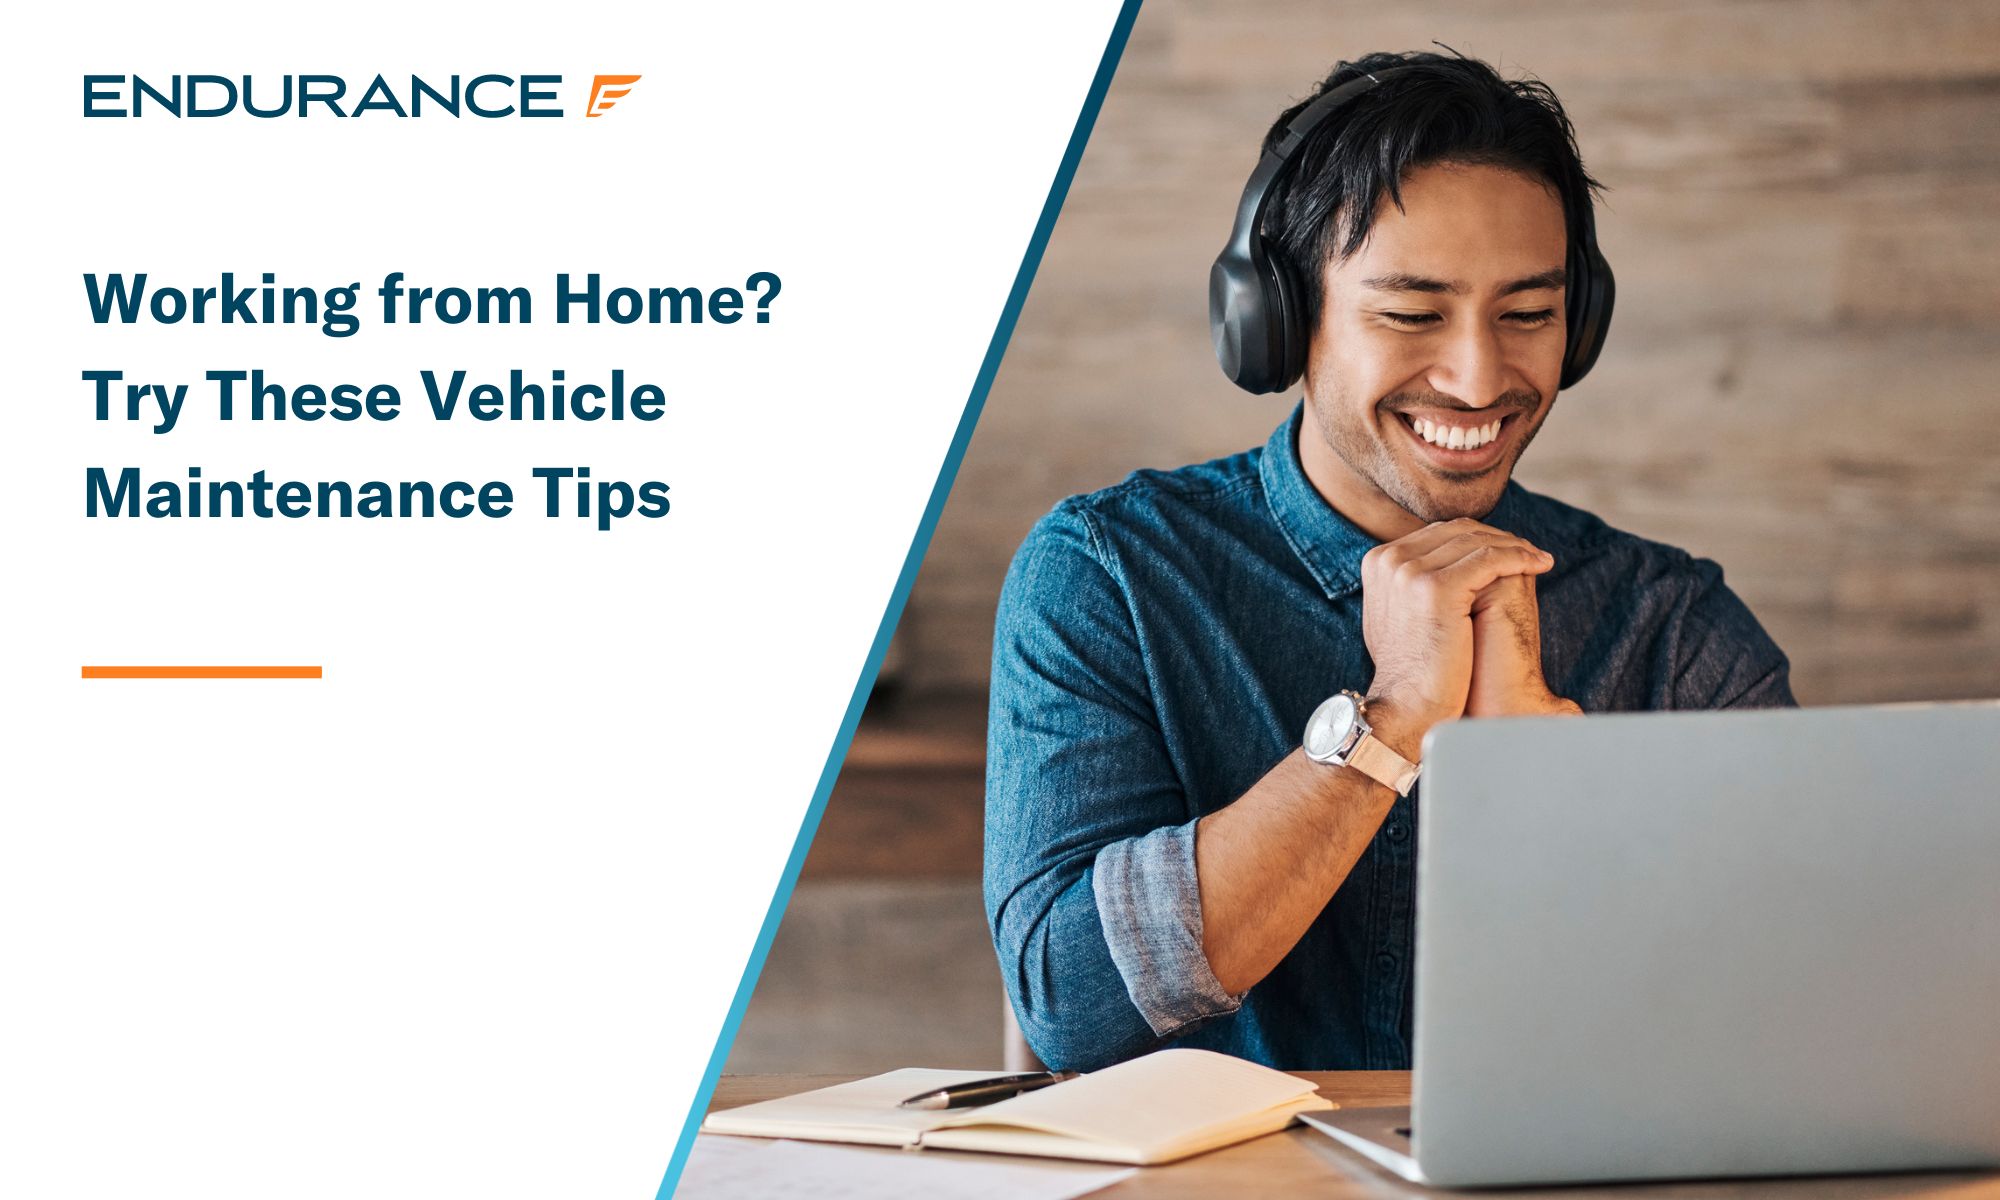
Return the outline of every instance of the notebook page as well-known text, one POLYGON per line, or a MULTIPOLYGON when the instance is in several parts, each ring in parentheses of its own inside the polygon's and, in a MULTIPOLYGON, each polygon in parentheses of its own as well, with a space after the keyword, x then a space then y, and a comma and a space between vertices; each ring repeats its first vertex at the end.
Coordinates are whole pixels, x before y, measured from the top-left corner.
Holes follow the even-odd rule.
MULTIPOLYGON (((1134 1059, 1071 1081, 978 1109, 954 1114, 935 1128, 1006 1125, 1036 1129, 1100 1143, 1135 1148, 1162 1148, 1217 1128, 1243 1123, 1266 1111, 1314 1096, 1314 1086, 1308 1081, 1230 1056, 1197 1049, 1169 1049, 1134 1059)), ((1320 1100, 1309 1107, 1332 1107, 1320 1100)))
POLYGON ((992 1077, 996 1072, 906 1068, 878 1076, 708 1114, 702 1125, 703 1131, 755 1136, 864 1141, 880 1144, 912 1144, 920 1134, 955 1115, 951 1110, 908 1110, 897 1107, 903 1099, 947 1086, 992 1077))
POLYGON ((1308 1095, 1251 1116, 1215 1125, 1195 1135, 1149 1145, 1125 1146, 1009 1125, 971 1125, 943 1128, 921 1134, 921 1144, 925 1149, 981 1151, 1013 1155, 1031 1155, 1135 1165, 1158 1165, 1281 1130, 1292 1124, 1299 1113, 1335 1107, 1316 1095, 1308 1095))

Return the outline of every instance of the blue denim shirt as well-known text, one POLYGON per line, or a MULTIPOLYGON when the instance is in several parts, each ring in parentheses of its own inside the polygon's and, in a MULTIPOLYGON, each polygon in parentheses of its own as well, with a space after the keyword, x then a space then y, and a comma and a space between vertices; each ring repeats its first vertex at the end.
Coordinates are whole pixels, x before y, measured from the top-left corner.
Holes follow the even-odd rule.
MULTIPOLYGON (((1292 952, 1243 996, 1225 993, 1205 959, 1193 852, 1196 820, 1231 803, 1296 747, 1313 708, 1341 688, 1366 692, 1374 670, 1362 636, 1361 557, 1377 543, 1327 504, 1306 478, 1298 457, 1299 409, 1260 449, 1170 472, 1139 471, 1117 486, 1062 502, 1036 525, 1016 555, 1000 598, 991 681, 985 858, 985 904, 1006 985, 1028 1041, 1048 1064, 1089 1070, 1170 1043, 1215 1049, 1285 1069, 1408 1069, 1410 1056, 1417 788, 1394 806, 1356 866, 1292 952)), ((1588 513, 1510 483, 1484 522, 1527 538, 1556 559, 1537 582, 1545 676, 1554 691, 1593 712, 1792 705, 1787 660, 1710 561, 1615 529, 1588 513)))

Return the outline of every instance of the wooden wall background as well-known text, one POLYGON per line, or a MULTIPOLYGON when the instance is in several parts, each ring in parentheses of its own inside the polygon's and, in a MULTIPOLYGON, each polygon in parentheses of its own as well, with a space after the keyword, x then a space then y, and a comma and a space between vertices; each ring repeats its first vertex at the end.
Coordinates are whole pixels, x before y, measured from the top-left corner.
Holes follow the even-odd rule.
POLYGON ((998 981, 978 899, 981 722, 995 598, 1012 552, 1033 522, 1062 496, 1110 484, 1138 466, 1172 467, 1260 444, 1293 402, 1238 394, 1217 372, 1207 341, 1204 282, 1267 123, 1342 57, 1444 44, 1552 85, 1572 114, 1587 167, 1610 187, 1598 228, 1620 286, 1613 335, 1590 379, 1563 397, 1517 473, 1523 484, 1595 511, 1614 525, 1712 557, 1792 659, 1795 691, 1804 704, 2000 696, 2000 2, 1949 0, 1558 0, 1380 5, 1314 0, 1146 0, 898 633, 904 701, 871 713, 831 804, 731 1061, 731 1070, 874 1070, 915 1062, 997 1066, 998 981))

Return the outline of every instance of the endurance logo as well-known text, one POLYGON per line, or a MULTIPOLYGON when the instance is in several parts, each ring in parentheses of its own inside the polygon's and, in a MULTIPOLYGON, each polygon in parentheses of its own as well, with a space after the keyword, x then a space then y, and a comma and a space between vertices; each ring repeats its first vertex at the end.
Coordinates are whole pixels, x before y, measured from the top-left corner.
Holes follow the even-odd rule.
MULTIPOLYGON (((83 75, 83 115, 87 118, 138 118, 146 115, 198 119, 237 116, 265 118, 321 116, 339 118, 371 116, 408 119, 435 116, 486 118, 544 118, 565 116, 560 100, 561 74, 492 74, 439 78, 375 76, 360 84, 338 75, 228 76, 208 74, 173 75, 165 80, 118 74, 83 75)), ((639 75, 594 75, 585 117, 600 117, 640 79, 639 75)))
POLYGON ((613 106, 616 100, 628 94, 632 85, 640 80, 640 75, 596 75, 594 79, 586 114, 587 118, 597 117, 613 106))

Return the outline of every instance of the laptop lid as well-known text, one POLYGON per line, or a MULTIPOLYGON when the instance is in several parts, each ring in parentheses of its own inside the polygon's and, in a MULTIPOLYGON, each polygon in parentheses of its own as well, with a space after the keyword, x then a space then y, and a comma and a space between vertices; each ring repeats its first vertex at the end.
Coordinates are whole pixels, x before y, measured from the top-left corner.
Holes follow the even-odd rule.
POLYGON ((1441 725, 1426 739, 1420 809, 1413 1099, 1416 1160, 1433 1184, 1489 1184, 1902 1169, 2000 1162, 2000 703, 1467 720, 1441 725))

